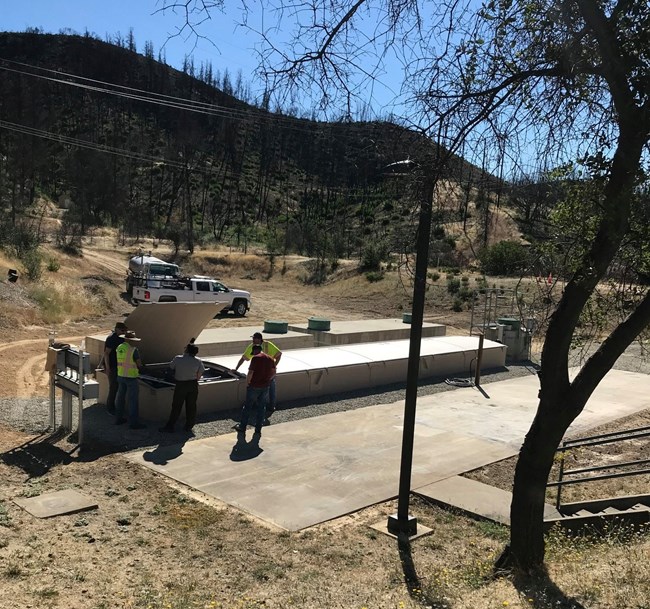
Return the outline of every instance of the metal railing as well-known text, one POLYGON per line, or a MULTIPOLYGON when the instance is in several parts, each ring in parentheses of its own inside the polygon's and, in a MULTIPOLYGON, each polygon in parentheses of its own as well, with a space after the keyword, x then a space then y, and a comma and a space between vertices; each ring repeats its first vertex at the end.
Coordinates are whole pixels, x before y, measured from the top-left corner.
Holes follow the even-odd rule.
POLYGON ((645 459, 573 469, 565 469, 566 452, 576 448, 609 444, 647 437, 650 437, 650 426, 592 436, 573 440, 565 440, 556 452, 561 453, 558 480, 554 482, 548 482, 547 487, 557 487, 556 508, 560 512, 562 488, 568 485, 582 484, 601 480, 646 474, 650 474, 650 468, 639 469, 640 466, 650 464, 650 459, 645 459), (588 476, 583 475, 594 472, 609 471, 610 473, 588 476), (580 475, 580 478, 564 479, 568 476, 580 475))

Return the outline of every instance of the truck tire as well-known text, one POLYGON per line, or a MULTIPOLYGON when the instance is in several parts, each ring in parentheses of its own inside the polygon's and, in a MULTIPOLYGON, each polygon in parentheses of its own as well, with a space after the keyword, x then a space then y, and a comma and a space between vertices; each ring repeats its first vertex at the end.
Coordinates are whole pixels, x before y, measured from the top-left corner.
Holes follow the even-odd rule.
POLYGON ((171 296, 167 295, 166 296, 162 296, 160 297, 158 302, 162 303, 167 302, 177 302, 177 298, 175 296, 171 296))
POLYGON ((237 316, 244 317, 248 309, 247 302, 241 299, 238 299, 233 302, 232 309, 237 316))

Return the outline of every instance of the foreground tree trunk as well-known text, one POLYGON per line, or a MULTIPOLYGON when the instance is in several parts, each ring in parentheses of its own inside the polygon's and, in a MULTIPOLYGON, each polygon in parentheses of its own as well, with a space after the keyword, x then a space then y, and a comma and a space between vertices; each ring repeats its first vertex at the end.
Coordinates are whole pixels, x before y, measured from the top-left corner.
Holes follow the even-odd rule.
POLYGON ((604 278, 628 230, 635 185, 643 148, 648 138, 648 119, 631 104, 623 107, 623 115, 619 117, 619 134, 617 146, 603 191, 602 206, 603 212, 595 239, 576 268, 550 321, 543 347, 540 377, 539 405, 535 418, 522 446, 515 472, 511 510, 511 543, 497 563, 497 567, 514 567, 527 571, 542 568, 544 560, 544 530, 543 517, 545 490, 556 450, 570 425, 582 411, 592 393, 623 352, 650 323, 650 291, 623 323, 615 327, 609 336, 583 366, 573 381, 569 382, 569 355, 573 336, 583 309, 600 281, 604 278), (645 117, 646 129, 640 128, 637 120, 645 117))
MULTIPOLYGON (((513 498, 511 508, 511 525, 512 529, 511 542, 507 555, 501 566, 518 566, 526 569, 543 564, 545 551, 543 523, 546 486, 554 459, 555 451, 571 421, 564 418, 543 415, 538 413, 523 443, 515 470, 513 498)), ((548 412, 552 410, 551 404, 540 401, 539 412, 548 412)))

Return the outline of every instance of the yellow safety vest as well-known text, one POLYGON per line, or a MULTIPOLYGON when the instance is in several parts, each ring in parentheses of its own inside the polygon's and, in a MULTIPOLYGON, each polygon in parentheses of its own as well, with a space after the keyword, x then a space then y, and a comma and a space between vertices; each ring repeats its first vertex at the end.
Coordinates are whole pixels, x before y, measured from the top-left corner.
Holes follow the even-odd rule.
POLYGON ((121 377, 136 378, 139 376, 139 371, 133 356, 136 350, 136 348, 125 342, 118 346, 116 350, 117 368, 117 376, 121 377))

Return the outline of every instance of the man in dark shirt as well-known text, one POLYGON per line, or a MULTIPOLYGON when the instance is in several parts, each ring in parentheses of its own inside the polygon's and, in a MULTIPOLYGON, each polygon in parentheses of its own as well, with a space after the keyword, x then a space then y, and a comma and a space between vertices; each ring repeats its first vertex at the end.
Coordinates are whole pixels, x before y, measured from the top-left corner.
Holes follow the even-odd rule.
POLYGON ((261 430, 265 417, 265 413, 269 395, 269 388, 276 372, 274 359, 262 351, 261 345, 254 345, 252 351, 253 356, 250 361, 247 377, 247 389, 246 402, 242 412, 241 422, 234 427, 238 433, 245 434, 251 409, 256 411, 256 418, 254 440, 261 438, 261 430))
POLYGON ((118 346, 124 342, 124 335, 127 330, 127 326, 122 322, 117 322, 112 333, 107 337, 104 347, 104 369, 109 381, 109 389, 106 404, 107 409, 110 414, 115 414, 115 403, 118 387, 116 350, 118 346))

